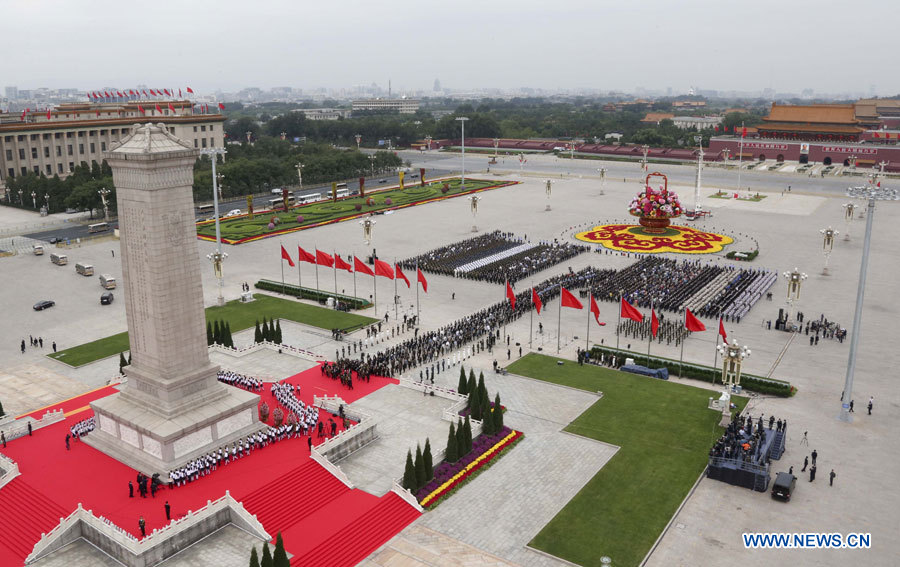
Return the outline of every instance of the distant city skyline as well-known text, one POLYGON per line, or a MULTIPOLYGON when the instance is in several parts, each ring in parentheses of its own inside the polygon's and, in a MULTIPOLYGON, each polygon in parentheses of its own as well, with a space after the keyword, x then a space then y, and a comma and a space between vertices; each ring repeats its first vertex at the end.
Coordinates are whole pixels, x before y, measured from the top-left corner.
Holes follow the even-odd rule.
MULTIPOLYGON (((275 0, 250 5, 229 0, 167 6, 165 2, 156 9, 101 0, 92 4, 31 2, 4 2, 5 37, 21 56, 5 57, 3 84, 30 91, 41 87, 92 90, 115 84, 120 87, 189 85, 200 93, 233 92, 251 86, 350 90, 355 85, 392 84, 392 93, 432 92, 436 78, 447 91, 494 89, 502 91, 529 88, 551 91, 654 91, 684 93, 691 87, 717 91, 798 93, 811 88, 815 93, 890 96, 900 94, 900 75, 883 72, 895 68, 893 36, 883 33, 867 33, 865 42, 848 46, 846 40, 848 21, 826 6, 763 0, 737 16, 735 12, 709 0, 691 0, 677 4, 656 0, 636 4, 597 0, 572 0, 563 5, 496 0, 488 3, 465 0, 451 4, 392 0, 390 8, 358 0, 314 5, 275 0)), ((887 0, 872 0, 859 7, 873 17, 895 13, 895 5, 887 0)))

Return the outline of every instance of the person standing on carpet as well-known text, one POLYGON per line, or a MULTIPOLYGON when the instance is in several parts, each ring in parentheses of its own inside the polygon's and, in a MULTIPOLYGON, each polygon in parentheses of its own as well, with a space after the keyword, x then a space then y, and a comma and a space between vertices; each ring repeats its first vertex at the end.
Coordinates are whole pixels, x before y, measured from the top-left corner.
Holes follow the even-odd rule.
POLYGON ((141 533, 142 538, 147 536, 146 535, 146 527, 144 518, 141 516, 139 520, 139 526, 141 533))
POLYGON ((132 481, 129 481, 128 485, 129 487, 129 498, 133 498, 134 488, 132 481))
POLYGON ((171 509, 170 505, 168 501, 166 501, 164 507, 167 520, 167 521, 171 521, 171 509))

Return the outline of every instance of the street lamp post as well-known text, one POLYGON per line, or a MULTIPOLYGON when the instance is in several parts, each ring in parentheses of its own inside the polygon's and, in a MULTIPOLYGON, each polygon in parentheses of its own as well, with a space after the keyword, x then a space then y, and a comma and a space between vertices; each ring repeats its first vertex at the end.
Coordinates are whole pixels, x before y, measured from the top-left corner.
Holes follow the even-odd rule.
POLYGON ((433 138, 429 135, 430 136, 425 136, 425 140, 426 144, 425 149, 430 151, 433 138))
POLYGON ((604 191, 606 174, 608 170, 606 169, 608 168, 600 168, 597 170, 600 175, 600 179, 601 183, 600 188, 600 195, 604 195, 605 193, 604 191))
POLYGON ((790 324, 793 331, 794 326, 793 321, 795 304, 799 299, 802 282, 808 277, 806 273, 801 273, 796 266, 792 272, 784 272, 783 275, 786 279, 788 284, 787 291, 787 301, 789 308, 789 312, 785 325, 790 324))
POLYGON ((642 163, 642 171, 648 171, 648 161, 649 145, 643 144, 641 148, 643 154, 642 163))
POLYGON ((494 162, 495 164, 498 157, 498 152, 500 139, 495 137, 493 140, 494 150, 495 148, 494 158, 494 162))
POLYGON ((545 189, 547 200, 545 211, 551 211, 550 201, 552 190, 552 180, 548 179, 546 181, 546 187, 545 189))
POLYGON ((24 206, 23 199, 23 191, 24 190, 20 189, 18 191, 20 199, 20 206, 24 206))
POLYGON ((104 211, 104 221, 107 222, 109 221, 108 207, 108 203, 106 199, 107 196, 111 191, 105 187, 98 190, 98 194, 100 195, 104 211))
POLYGON ((222 306, 225 304, 224 297, 224 283, 223 262, 227 258, 227 254, 222 252, 221 245, 220 215, 219 206, 219 189, 216 184, 221 177, 216 173, 216 165, 218 156, 226 153, 226 148, 205 148, 200 151, 201 155, 208 155, 211 161, 213 186, 212 191, 213 195, 216 239, 216 251, 206 256, 213 264, 215 276, 218 281, 218 287, 219 291, 218 300, 218 305, 222 306))
POLYGON ((360 134, 356 134, 354 137, 356 142, 358 152, 360 150, 361 136, 360 134))
POLYGON ((302 190, 302 170, 305 166, 301 163, 297 163, 295 167, 298 173, 299 189, 302 190))
POLYGON ((33 208, 37 209, 36 204, 36 192, 32 190, 31 194, 33 201, 33 208))
POLYGON ((373 178, 376 175, 375 170, 375 162, 377 158, 376 154, 372 154, 368 156, 371 163, 372 170, 372 174, 373 178))
POLYGON ((856 187, 848 190, 848 196, 867 199, 867 212, 866 225, 861 262, 853 324, 850 333, 850 344, 845 384, 841 400, 842 404, 838 419, 845 422, 852 422, 852 418, 849 414, 849 404, 852 399, 852 391, 857 351, 866 283, 867 271, 875 206, 876 200, 900 200, 900 193, 896 190, 883 189, 879 187, 856 187))
POLYGON ((470 207, 473 217, 473 223, 472 232, 477 232, 478 230, 476 222, 478 210, 478 204, 481 199, 478 195, 472 195, 468 198, 470 201, 470 207))
POLYGON ((694 212, 695 216, 699 214, 702 208, 700 199, 702 180, 702 175, 704 152, 702 142, 702 136, 698 135, 693 138, 699 145, 695 190, 694 212))
POLYGON ((462 164, 461 185, 461 189, 465 190, 465 122, 469 119, 466 117, 456 117, 455 120, 461 122, 461 150, 462 164))
POLYGON ((751 351, 746 345, 740 346, 733 338, 731 343, 723 343, 717 346, 717 351, 723 356, 722 379, 724 390, 719 402, 723 404, 720 426, 727 427, 731 420, 730 398, 733 387, 740 384, 741 371, 743 359, 751 355, 751 351))
POLYGON ((246 134, 246 136, 248 144, 251 143, 252 133, 252 131, 247 131, 246 134))
POLYGON ((45 193, 45 195, 44 195, 47 213, 49 216, 50 211, 49 206, 49 197, 50 199, 49 193, 45 193))
POLYGON ((856 205, 853 203, 847 203, 841 206, 845 209, 845 214, 844 216, 846 224, 846 229, 844 241, 850 241, 850 233, 854 212, 856 205))
POLYGON ((825 264, 823 270, 822 275, 830 275, 828 265, 830 256, 833 250, 834 239, 840 232, 833 230, 830 226, 826 229, 819 230, 823 235, 823 250, 825 258, 825 264))

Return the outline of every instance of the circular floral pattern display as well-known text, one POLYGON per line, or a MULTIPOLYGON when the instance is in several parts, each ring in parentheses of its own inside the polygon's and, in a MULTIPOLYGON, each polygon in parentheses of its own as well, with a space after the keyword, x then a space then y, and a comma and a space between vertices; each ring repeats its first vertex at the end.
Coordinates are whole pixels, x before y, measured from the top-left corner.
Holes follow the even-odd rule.
POLYGON ((582 241, 600 244, 606 248, 619 251, 649 253, 678 253, 699 254, 716 253, 734 241, 731 237, 702 231, 693 228, 681 226, 669 226, 664 234, 653 234, 646 232, 644 228, 638 225, 620 224, 598 225, 589 231, 578 233, 574 237, 582 241))

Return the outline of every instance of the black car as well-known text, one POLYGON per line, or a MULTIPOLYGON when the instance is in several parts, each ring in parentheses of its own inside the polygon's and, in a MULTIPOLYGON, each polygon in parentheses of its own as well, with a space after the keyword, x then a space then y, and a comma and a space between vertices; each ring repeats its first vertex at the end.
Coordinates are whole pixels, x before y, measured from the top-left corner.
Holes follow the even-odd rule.
POLYGON ((108 305, 112 303, 114 299, 114 294, 111 292, 106 292, 101 295, 100 302, 101 305, 108 305))
POLYGON ((61 242, 62 242, 62 239, 54 236, 55 237, 50 237, 48 240, 49 243, 54 244, 61 242))
POLYGON ((793 493, 796 483, 796 478, 793 474, 782 472, 778 472, 771 492, 773 498, 778 498, 789 501, 793 493))
POLYGON ((55 305, 55 302, 51 300, 44 300, 35 304, 33 307, 34 310, 38 311, 46 309, 55 305))

